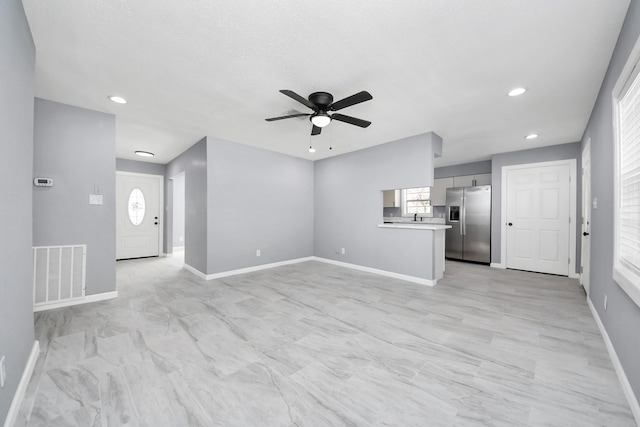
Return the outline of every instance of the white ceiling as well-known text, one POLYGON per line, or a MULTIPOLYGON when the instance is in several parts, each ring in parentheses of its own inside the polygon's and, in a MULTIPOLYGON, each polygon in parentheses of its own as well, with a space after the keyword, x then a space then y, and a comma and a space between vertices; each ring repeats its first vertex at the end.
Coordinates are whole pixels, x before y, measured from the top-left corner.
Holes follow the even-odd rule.
POLYGON ((354 1, 168 0, 23 0, 36 47, 36 96, 117 115, 116 156, 135 160, 134 149, 156 152, 153 162, 166 163, 206 135, 311 159, 318 159, 431 131, 444 138, 444 154, 435 164, 443 166, 487 159, 492 154, 580 140, 596 98, 630 0, 445 0, 415 1, 363 0, 354 1), (329 91, 337 100, 366 89, 374 99, 339 112, 374 122, 367 130, 335 121, 318 136, 310 137, 310 121, 300 118, 267 123, 264 118, 282 115, 293 109, 308 113, 307 108, 278 92, 288 88, 305 97, 315 91, 329 91), (516 99, 505 94, 518 85, 530 90, 516 99), (117 93, 130 102, 117 106, 106 98, 117 93), (533 132, 541 135, 535 142, 525 141, 524 136, 533 132), (310 141, 318 148, 314 155, 307 152, 310 141))

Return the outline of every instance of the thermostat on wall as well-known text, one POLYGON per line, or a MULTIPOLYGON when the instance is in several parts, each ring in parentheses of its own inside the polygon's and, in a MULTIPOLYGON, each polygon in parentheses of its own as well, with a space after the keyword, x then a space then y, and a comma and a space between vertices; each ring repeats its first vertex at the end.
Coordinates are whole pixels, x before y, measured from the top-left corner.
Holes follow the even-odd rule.
POLYGON ((48 187, 53 186, 53 179, 49 178, 35 178, 34 181, 34 185, 37 186, 43 186, 48 187))

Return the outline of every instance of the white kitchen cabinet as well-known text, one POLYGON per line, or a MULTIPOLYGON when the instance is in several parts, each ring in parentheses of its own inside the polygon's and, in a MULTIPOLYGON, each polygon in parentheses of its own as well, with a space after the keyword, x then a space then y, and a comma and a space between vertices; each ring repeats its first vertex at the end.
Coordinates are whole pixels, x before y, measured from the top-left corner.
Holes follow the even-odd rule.
POLYGON ((466 175, 464 176, 457 176, 453 178, 454 182, 453 188, 454 187, 464 187, 473 186, 474 175, 466 175))
POLYGON ((398 190, 387 190, 383 191, 383 207, 387 208, 388 207, 400 207, 400 191, 398 190))
POLYGON ((491 185, 492 176, 491 172, 486 174, 479 174, 475 175, 476 182, 475 186, 486 185, 491 185))
POLYGON ((491 185, 491 174, 489 173, 487 174, 480 174, 472 175, 458 176, 454 177, 454 183, 453 187, 463 187, 485 185, 491 185))
POLYGON ((449 177, 447 178, 440 178, 434 180, 434 185, 435 186, 431 187, 430 198, 432 206, 446 206, 446 189, 449 188, 454 187, 454 177, 449 177))

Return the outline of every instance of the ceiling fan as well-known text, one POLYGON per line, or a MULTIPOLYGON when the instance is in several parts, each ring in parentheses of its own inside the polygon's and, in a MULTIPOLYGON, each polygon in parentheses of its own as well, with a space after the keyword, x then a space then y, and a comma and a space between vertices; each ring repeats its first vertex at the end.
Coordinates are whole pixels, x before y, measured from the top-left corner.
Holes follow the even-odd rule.
POLYGON ((264 119, 267 121, 273 121, 298 117, 309 116, 313 125, 311 135, 320 135, 322 127, 326 126, 333 120, 344 122, 364 128, 369 126, 371 122, 338 113, 329 114, 329 112, 337 111, 350 106, 373 99, 370 93, 363 91, 333 103, 333 96, 327 92, 314 92, 306 99, 290 90, 280 90, 280 92, 301 103, 314 111, 313 113, 302 113, 264 119))

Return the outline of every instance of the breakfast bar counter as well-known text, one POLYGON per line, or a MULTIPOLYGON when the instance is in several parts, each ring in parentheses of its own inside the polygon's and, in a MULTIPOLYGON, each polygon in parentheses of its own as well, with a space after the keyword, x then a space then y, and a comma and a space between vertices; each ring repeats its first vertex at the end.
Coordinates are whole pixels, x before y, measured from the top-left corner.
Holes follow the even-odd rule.
MULTIPOLYGON (((386 223, 378 224, 379 228, 403 230, 420 230, 424 232, 433 233, 433 239, 432 237, 433 246, 432 250, 433 258, 433 276, 431 279, 434 284, 443 277, 445 266, 445 230, 452 227, 449 225, 435 223, 415 222, 397 222, 395 223, 386 223)), ((402 231, 406 232, 410 231, 402 231)))

